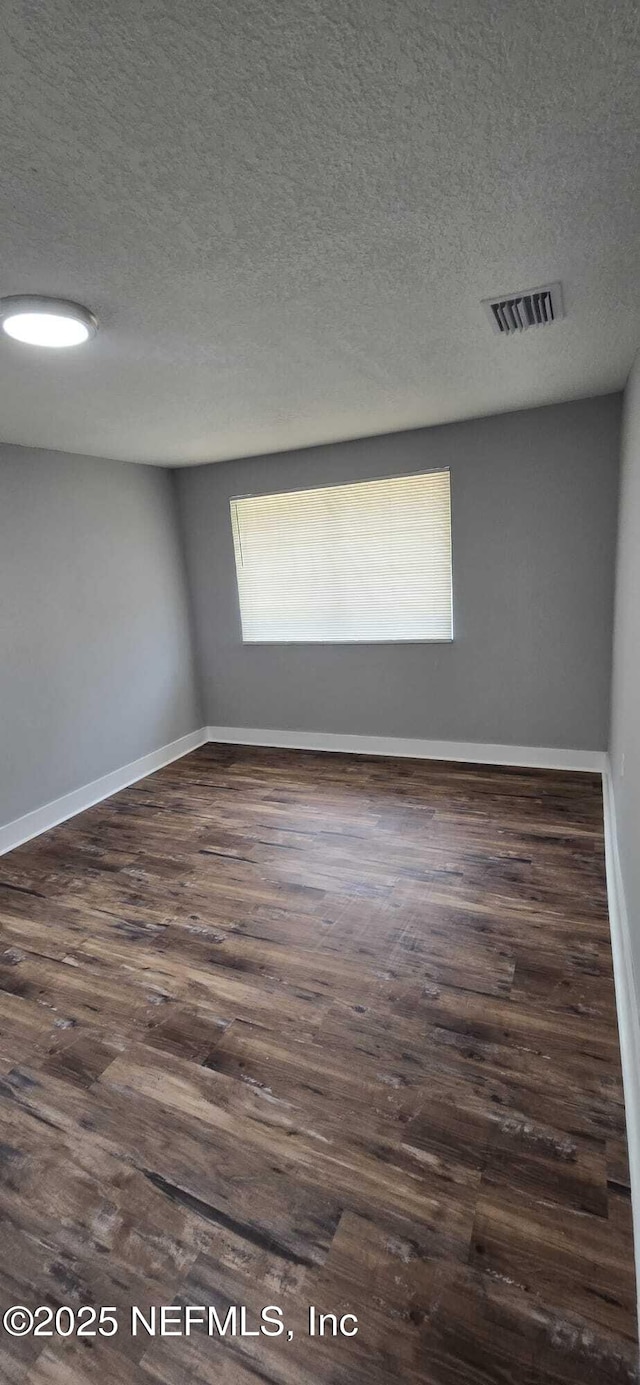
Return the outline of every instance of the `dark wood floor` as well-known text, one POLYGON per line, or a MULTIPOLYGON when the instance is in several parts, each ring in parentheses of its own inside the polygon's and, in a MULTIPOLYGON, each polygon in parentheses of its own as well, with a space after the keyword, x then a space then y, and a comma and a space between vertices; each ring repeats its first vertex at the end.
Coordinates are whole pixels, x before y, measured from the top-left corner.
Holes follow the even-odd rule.
POLYGON ((638 1380, 629 1183, 604 877, 600 785, 592 776, 208 746, 0 860, 0 1198, 1 1236, 0 1305, 115 1305, 121 1326, 115 1339, 13 1339, 0 1331, 0 1380, 31 1385, 253 1385, 379 1385, 607 1385, 638 1380), (281 1305, 292 1341, 259 1337, 131 1337, 130 1304, 247 1306, 249 1328, 263 1305, 281 1305), (357 1314, 359 1335, 330 1339, 305 1335, 310 1304, 325 1312, 357 1314))

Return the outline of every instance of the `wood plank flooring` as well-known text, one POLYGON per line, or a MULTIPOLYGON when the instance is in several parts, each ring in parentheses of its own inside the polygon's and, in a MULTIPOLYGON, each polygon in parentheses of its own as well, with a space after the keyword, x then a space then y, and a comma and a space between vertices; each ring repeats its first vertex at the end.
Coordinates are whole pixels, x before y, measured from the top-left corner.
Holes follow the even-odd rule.
POLYGON ((11 1385, 375 1385, 620 1385, 639 1380, 629 1182, 604 876, 601 791, 595 776, 209 745, 0 860, 0 1306, 114 1306, 120 1326, 115 1337, 12 1337, 0 1329, 0 1380, 11 1385), (184 1332, 184 1306, 245 1307, 251 1331, 263 1306, 278 1305, 291 1337, 210 1335, 203 1325, 184 1335, 131 1335, 131 1304, 177 1306, 172 1329, 184 1332), (308 1306, 325 1313, 358 1315, 357 1336, 308 1336, 308 1306))

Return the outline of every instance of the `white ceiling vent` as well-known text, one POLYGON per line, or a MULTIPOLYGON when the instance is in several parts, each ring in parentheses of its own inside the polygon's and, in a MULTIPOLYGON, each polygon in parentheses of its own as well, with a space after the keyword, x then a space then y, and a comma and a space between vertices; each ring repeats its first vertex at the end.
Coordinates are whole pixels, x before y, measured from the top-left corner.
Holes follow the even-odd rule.
POLYGON ((483 300, 483 305, 492 323, 495 332, 501 335, 512 335, 536 326, 550 325, 564 316, 562 289, 560 282, 490 299, 483 300))

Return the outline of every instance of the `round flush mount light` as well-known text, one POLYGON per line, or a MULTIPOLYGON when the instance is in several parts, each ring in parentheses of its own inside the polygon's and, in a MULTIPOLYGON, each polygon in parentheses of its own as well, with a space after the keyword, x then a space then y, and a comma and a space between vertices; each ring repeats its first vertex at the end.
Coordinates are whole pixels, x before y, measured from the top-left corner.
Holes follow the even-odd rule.
POLYGON ((0 299, 0 324, 7 335, 22 343, 56 349, 80 345, 96 334, 98 325, 95 316, 83 306, 70 301, 37 296, 16 295, 0 299))

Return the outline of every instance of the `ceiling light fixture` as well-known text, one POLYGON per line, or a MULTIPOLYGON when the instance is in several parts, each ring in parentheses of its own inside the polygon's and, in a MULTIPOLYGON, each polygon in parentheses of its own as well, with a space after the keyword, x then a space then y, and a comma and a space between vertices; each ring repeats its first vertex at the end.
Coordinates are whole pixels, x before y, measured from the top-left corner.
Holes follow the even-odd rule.
POLYGON ((4 332, 12 338, 22 343, 50 348, 63 348, 79 345, 95 335, 98 326, 97 319, 88 309, 74 302, 38 296, 14 295, 0 300, 0 323, 4 332))

